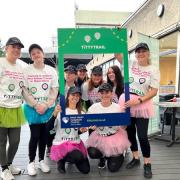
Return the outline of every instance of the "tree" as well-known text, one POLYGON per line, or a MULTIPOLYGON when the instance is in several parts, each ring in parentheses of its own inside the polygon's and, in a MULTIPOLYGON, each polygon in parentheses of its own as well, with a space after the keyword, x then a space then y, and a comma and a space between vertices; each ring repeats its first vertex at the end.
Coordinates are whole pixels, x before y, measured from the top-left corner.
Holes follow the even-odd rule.
POLYGON ((3 47, 1 43, 1 39, 0 42, 0 57, 4 57, 5 55, 5 50, 4 52, 3 47))

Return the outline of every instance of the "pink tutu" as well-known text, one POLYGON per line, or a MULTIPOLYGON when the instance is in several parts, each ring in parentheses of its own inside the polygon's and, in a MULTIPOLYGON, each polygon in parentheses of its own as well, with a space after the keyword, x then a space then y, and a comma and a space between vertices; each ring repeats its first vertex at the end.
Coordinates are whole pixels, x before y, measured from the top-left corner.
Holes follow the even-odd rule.
POLYGON ((119 128, 119 130, 114 134, 110 136, 104 136, 100 135, 95 131, 91 134, 87 141, 87 147, 94 147, 100 150, 105 157, 109 157, 114 156, 121 154, 130 147, 130 143, 128 139, 127 134, 125 130, 121 128, 119 128))
MULTIPOLYGON (((153 105, 152 100, 148 100, 142 103, 137 105, 130 108, 131 117, 142 118, 152 118, 154 116, 153 105)), ((122 108, 124 106, 125 100, 125 96, 126 95, 122 94, 119 99, 119 104, 122 108)), ((138 99, 140 96, 134 94, 130 94, 130 99, 138 99)))
POLYGON ((87 152, 86 147, 85 147, 83 142, 81 141, 80 143, 76 143, 69 141, 67 141, 59 145, 52 145, 50 155, 51 160, 58 161, 64 158, 67 154, 68 153, 74 150, 79 150, 83 154, 86 159, 87 155, 87 152))

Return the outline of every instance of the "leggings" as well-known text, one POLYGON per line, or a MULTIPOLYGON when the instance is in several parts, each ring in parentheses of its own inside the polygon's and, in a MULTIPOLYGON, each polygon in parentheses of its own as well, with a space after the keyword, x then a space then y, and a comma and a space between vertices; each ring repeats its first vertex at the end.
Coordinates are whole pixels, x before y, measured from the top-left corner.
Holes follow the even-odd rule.
POLYGON ((84 174, 88 174, 90 170, 90 166, 89 161, 87 157, 85 158, 83 154, 78 150, 74 150, 70 152, 65 156, 65 158, 59 161, 63 161, 73 163, 75 164, 78 170, 84 174))
POLYGON ((20 140, 20 134, 21 128, 4 128, 0 127, 0 164, 1 166, 5 166, 12 163, 16 153, 17 152, 20 140), (9 145, 6 153, 7 139, 9 143, 9 145))
MULTIPOLYGON (((110 172, 117 172, 119 170, 123 163, 124 159, 124 158, 123 154, 120 154, 120 155, 108 157, 104 157, 107 159, 107 166, 110 172)), ((100 151, 100 150, 94 147, 89 147, 88 149, 88 153, 91 158, 94 159, 99 159, 103 158, 103 154, 100 151)))
POLYGON ((33 162, 35 159, 37 147, 38 145, 39 155, 39 161, 44 160, 45 149, 46 145, 46 124, 32 124, 34 125, 30 125, 30 130, 31 132, 29 144, 29 156, 30 162, 33 162))
POLYGON ((137 135, 139 140, 141 149, 143 156, 143 157, 148 158, 150 157, 150 146, 148 138, 148 127, 149 119, 139 118, 137 118, 131 117, 131 125, 127 127, 127 131, 129 140, 131 143, 131 151, 138 151, 138 146, 136 136, 136 132, 137 130, 137 135))

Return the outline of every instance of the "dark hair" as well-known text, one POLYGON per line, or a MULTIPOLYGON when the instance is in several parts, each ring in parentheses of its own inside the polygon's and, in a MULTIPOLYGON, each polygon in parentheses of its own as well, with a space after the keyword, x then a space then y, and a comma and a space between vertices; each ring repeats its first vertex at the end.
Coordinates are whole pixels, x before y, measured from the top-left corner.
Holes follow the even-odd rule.
MULTIPOLYGON (((79 92, 80 97, 79 101, 76 105, 76 107, 79 115, 80 114, 82 113, 82 107, 81 96, 79 92)), ((66 108, 69 107, 69 103, 68 98, 71 93, 68 92, 67 94, 66 101, 65 106, 66 104, 66 108)))
MULTIPOLYGON (((91 76, 89 80, 88 81, 88 91, 92 91, 94 89, 95 85, 93 81, 92 80, 92 73, 91 76)), ((102 78, 98 86, 102 84, 103 82, 103 78, 102 78)))
MULTIPOLYGON (((124 83, 122 74, 120 68, 116 65, 109 67, 108 70, 111 68, 111 70, 112 68, 115 75, 115 80, 117 85, 116 88, 115 92, 119 99, 120 95, 124 92, 124 83)), ((107 81, 113 88, 114 86, 114 84, 109 78, 107 73, 107 81)))

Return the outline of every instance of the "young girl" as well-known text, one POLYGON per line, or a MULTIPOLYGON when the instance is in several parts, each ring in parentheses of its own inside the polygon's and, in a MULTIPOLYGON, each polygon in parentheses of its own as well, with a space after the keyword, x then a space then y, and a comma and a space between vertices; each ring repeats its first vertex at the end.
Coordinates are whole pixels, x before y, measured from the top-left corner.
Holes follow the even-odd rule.
MULTIPOLYGON (((107 164, 108 168, 111 172, 115 172, 118 171, 122 164, 124 159, 123 153, 130 147, 130 143, 129 143, 126 131, 122 127, 118 126, 114 126, 112 127, 97 127, 93 133, 92 131, 92 133, 87 141, 88 152, 90 157, 94 159, 100 159, 100 161, 98 165, 99 168, 104 168, 105 166, 105 161, 107 158, 107 164)), ((101 113, 116 113, 121 112, 120 107, 118 104, 112 102, 113 90, 110 84, 106 83, 103 83, 99 88, 101 102, 93 104, 88 110, 88 113, 92 114, 101 113)))
MULTIPOLYGON (((89 173, 90 169, 89 161, 88 160, 87 155, 87 151, 83 143, 80 138, 78 130, 78 128, 71 128, 61 129, 60 127, 61 125, 60 110, 59 106, 57 106, 54 112, 53 116, 50 121, 54 121, 55 120, 56 135, 51 148, 50 158, 55 161, 57 162, 57 167, 59 171, 59 172, 64 173, 66 172, 65 167, 65 162, 69 162, 74 163, 79 171, 85 174, 89 173)), ((67 94, 66 103, 66 114, 82 114, 81 99, 81 92, 79 88, 77 87, 70 87, 67 94)), ((79 131, 81 132, 85 132, 87 128, 80 128, 79 131)))
POLYGON ((28 66, 25 70, 25 77, 29 91, 33 95, 37 102, 33 107, 28 103, 24 105, 24 110, 27 121, 28 119, 31 135, 30 133, 29 150, 29 163, 27 167, 28 173, 31 177, 37 174, 35 166, 35 159, 37 146, 39 150, 39 167, 42 172, 46 173, 50 171, 49 166, 44 162, 44 158, 46 143, 46 123, 51 116, 54 110, 54 103, 56 99, 58 91, 58 77, 55 69, 49 66, 44 64, 44 53, 42 48, 37 44, 32 44, 29 48, 29 52, 30 56, 33 61, 33 64, 28 66))

